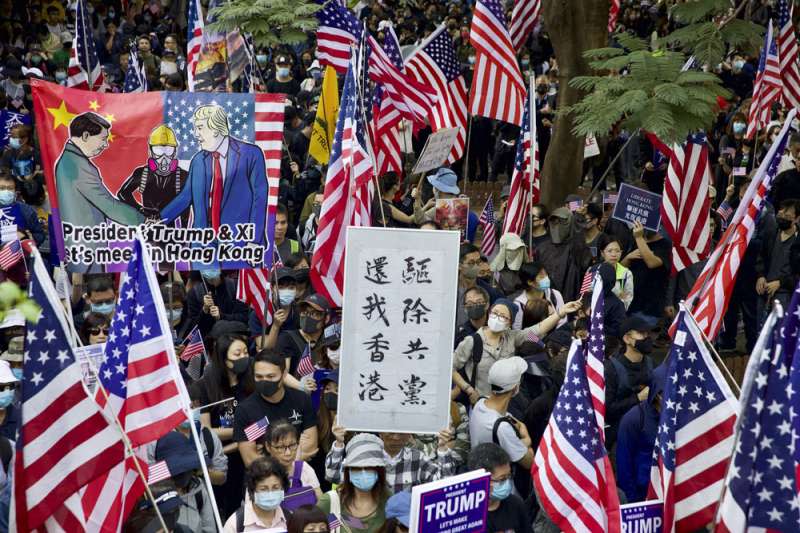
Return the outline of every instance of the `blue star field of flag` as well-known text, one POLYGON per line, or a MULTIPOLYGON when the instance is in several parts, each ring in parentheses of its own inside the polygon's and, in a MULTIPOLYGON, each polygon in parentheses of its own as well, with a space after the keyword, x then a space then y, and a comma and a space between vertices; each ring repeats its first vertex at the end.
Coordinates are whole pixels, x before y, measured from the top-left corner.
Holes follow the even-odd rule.
POLYGON ((350 33, 355 36, 359 35, 362 30, 362 24, 350 10, 335 2, 330 1, 320 10, 316 14, 321 26, 326 26, 350 33))
POLYGON ((143 69, 139 64, 138 54, 135 44, 132 42, 129 53, 128 65, 125 77, 123 92, 128 93, 147 91, 147 82, 143 69))
POLYGON ((553 412, 553 416, 561 432, 570 443, 588 462, 593 463, 602 457, 606 452, 595 420, 586 372, 586 361, 583 345, 572 349, 564 382, 562 386, 553 412))
POLYGON ((77 11, 75 32, 77 45, 76 50, 76 55, 81 66, 85 72, 91 74, 98 63, 98 59, 94 45, 94 39, 92 35, 92 28, 86 5, 84 0, 79 0, 77 4, 77 11))
POLYGON ((197 107, 210 104, 222 106, 227 115, 230 136, 246 142, 253 142, 254 134, 254 102, 252 97, 246 94, 226 93, 180 93, 166 92, 164 98, 164 121, 174 132, 178 141, 178 153, 179 159, 185 161, 191 159, 194 154, 200 150, 200 146, 193 133, 194 126, 192 117, 197 107))
POLYGON ((98 372, 98 378, 103 386, 111 393, 121 398, 125 398, 128 375, 128 356, 134 345, 155 339, 163 335, 158 317, 158 312, 147 282, 145 266, 141 259, 141 242, 134 241, 132 257, 119 289, 119 300, 116 307, 105 349, 104 361, 98 372))
POLYGON ((339 115, 335 132, 331 155, 331 162, 338 160, 341 156, 342 150, 343 128, 348 122, 355 127, 355 138, 363 148, 365 145, 363 100, 359 97, 357 84, 362 78, 361 74, 366 71, 359 68, 358 62, 351 60, 345 79, 341 98, 339 115))
POLYGON ((456 79, 461 75, 460 66, 452 39, 447 31, 442 31, 433 39, 424 45, 423 50, 437 64, 444 74, 448 83, 456 79))
POLYGON ((526 152, 529 152, 530 144, 530 121, 529 117, 530 103, 529 99, 530 95, 527 96, 525 100, 522 122, 522 124, 516 147, 516 153, 514 163, 514 167, 517 172, 526 173, 530 170, 528 165, 525 163, 526 157, 526 152), (527 135, 529 142, 524 142, 527 135))

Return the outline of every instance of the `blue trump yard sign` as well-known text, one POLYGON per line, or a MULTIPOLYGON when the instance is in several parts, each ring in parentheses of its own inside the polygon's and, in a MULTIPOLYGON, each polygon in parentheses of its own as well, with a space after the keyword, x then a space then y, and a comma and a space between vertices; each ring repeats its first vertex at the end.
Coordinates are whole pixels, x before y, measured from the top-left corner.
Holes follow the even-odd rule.
POLYGON ((619 190, 617 199, 612 216, 612 218, 623 221, 631 225, 638 220, 646 229, 657 232, 660 224, 660 211, 662 196, 658 194, 631 186, 623 183, 619 190))
POLYGON ((623 505, 620 507, 621 513, 621 533, 661 533, 663 520, 663 502, 660 500, 650 500, 646 501, 623 505))
POLYGON ((409 530, 421 533, 476 533, 486 531, 489 496, 490 474, 481 469, 471 472, 416 486, 412 490, 411 521, 409 530))

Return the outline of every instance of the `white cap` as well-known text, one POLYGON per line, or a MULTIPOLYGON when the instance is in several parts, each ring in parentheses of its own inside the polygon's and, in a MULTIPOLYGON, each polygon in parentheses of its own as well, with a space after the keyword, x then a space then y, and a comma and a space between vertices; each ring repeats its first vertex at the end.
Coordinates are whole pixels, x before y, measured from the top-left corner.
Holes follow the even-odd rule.
POLYGON ((0 383, 11 383, 20 381, 16 377, 11 370, 10 364, 4 360, 0 360, 0 383))
POLYGON ((488 379, 492 393, 497 394, 505 393, 510 391, 520 383, 521 377, 528 369, 528 363, 521 357, 515 356, 510 358, 500 360, 494 363, 491 367, 488 374, 488 379))

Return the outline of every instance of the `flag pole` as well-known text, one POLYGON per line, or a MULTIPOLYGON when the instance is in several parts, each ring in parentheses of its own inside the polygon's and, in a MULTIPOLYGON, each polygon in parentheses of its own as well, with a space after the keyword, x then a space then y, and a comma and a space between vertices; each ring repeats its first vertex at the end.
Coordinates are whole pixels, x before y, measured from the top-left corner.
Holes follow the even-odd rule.
MULTIPOLYGON (((190 427, 196 450, 205 482, 207 492, 211 505, 218 531, 223 531, 223 525, 215 498, 213 496, 213 488, 204 456, 201 442, 199 438, 196 426, 191 417, 191 406, 187 389, 180 373, 173 343, 168 341, 166 348, 168 363, 172 378, 176 385, 184 414, 190 422, 190 427)), ((169 326, 164 309, 164 305, 152 265, 152 261, 141 228, 136 227, 136 238, 141 245, 141 260, 145 270, 145 274, 153 296, 153 301, 157 311, 159 324, 161 331, 169 331, 169 326)), ((211 455, 211 450, 209 450, 209 458, 211 455)))
MULTIPOLYGON (((534 198, 534 175, 536 151, 537 141, 536 136, 538 133, 535 121, 535 101, 532 97, 534 88, 534 73, 529 65, 529 90, 528 94, 529 112, 529 134, 531 138, 529 145, 529 173, 530 189, 529 187, 530 201, 528 206, 527 204, 529 222, 528 241, 528 253, 530 258, 533 259, 533 238, 532 234, 533 230, 533 217, 532 210, 534 198)), ((504 212, 504 220, 507 215, 508 204, 504 212)))
MULTIPOLYGON (((464 163, 463 167, 464 173, 464 187, 463 194, 467 196, 467 187, 469 180, 468 174, 469 166, 470 140, 471 136, 472 120, 473 117, 470 115, 468 119, 468 124, 466 138, 466 146, 464 158, 464 163)), ((489 177, 483 177, 487 179, 489 177)))

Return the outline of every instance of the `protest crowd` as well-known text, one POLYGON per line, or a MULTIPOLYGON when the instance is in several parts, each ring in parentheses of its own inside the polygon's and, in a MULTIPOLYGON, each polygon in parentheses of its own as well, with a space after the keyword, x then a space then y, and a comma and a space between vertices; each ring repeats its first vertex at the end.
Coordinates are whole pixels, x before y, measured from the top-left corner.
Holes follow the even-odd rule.
MULTIPOLYGON (((761 73, 760 55, 731 48, 715 71, 730 92, 704 131, 704 195, 672 232, 661 203, 673 178, 675 153, 646 132, 613 130, 585 155, 581 185, 549 206, 540 200, 538 182, 560 178, 540 173, 558 120, 559 64, 536 1, 365 0, 349 8, 329 0, 304 43, 261 47, 240 35, 243 50, 220 55, 201 78, 191 35, 209 12, 207 0, 5 0, 0 21, 0 212, 0 279, 16 282, 43 310, 41 325, 4 321, 0 330, 0 531, 194 531, 382 532, 429 531, 413 518, 412 488, 482 469, 488 474, 486 514, 480 532, 620 531, 620 505, 656 500, 672 531, 703 531, 722 515, 747 492, 751 525, 778 531, 800 531, 792 432, 796 423, 778 400, 793 402, 794 354, 800 309, 796 288, 800 277, 800 121, 781 98, 774 101, 764 126, 747 134, 761 73), (384 316, 375 299, 349 310, 325 279, 331 238, 350 225, 405 231, 386 239, 387 247, 412 246, 416 234, 459 231, 454 301, 446 352, 429 356, 451 361, 445 423, 435 432, 350 431, 337 416, 352 380, 338 369, 352 356, 341 347, 348 315, 384 316), (148 161, 100 194, 82 181, 124 135, 140 135, 106 112, 58 111, 75 87, 86 90, 85 108, 95 96, 142 99, 154 91, 255 94, 256 115, 261 94, 278 94, 283 121, 274 179, 255 208, 268 213, 269 268, 177 268, 197 260, 155 260, 135 277, 126 260, 117 273, 66 264, 62 247, 72 242, 59 221, 78 220, 89 229, 107 221, 146 228, 167 219, 176 228, 200 228, 196 168, 177 163, 186 140, 206 155, 211 195, 206 226, 217 229, 235 209, 222 195, 236 165, 247 153, 248 138, 231 109, 208 99, 182 129, 170 122, 142 133, 148 161), (119 391, 134 382, 134 351, 119 334, 138 304, 155 306, 149 320, 167 327, 175 381, 163 386, 190 408, 149 440, 128 427, 129 439, 148 474, 126 467, 131 476, 107 502, 84 480, 62 496, 46 495, 34 506, 35 483, 21 481, 44 473, 26 462, 47 430, 25 412, 44 409, 30 397, 43 386, 30 365, 47 363, 47 336, 78 354, 101 346, 86 389, 94 410, 84 413, 87 425, 113 402, 95 390, 119 391), (484 59, 471 37, 482 8, 511 21, 528 4, 538 7, 514 54, 523 83, 524 116, 506 122, 470 110, 440 163, 420 173, 411 172, 440 126, 433 116, 415 124, 406 112, 395 129, 380 126, 381 95, 360 104, 358 69, 373 68, 346 47, 345 57, 332 57, 326 31, 351 16, 376 43, 395 42, 384 54, 411 72, 416 51, 434 33, 452 45, 438 69, 463 84, 465 100, 484 59), (368 199, 358 204, 368 217, 332 219, 333 182, 359 167, 345 146, 370 158, 368 199), (709 277, 735 263, 732 281, 721 290, 726 303, 705 319, 681 305, 707 296, 709 277), (721 449, 693 487, 668 484, 666 472, 686 480, 686 455, 721 449), (677 237, 698 221, 704 221, 708 247, 687 262, 677 237), (729 479, 728 462, 743 468, 741 461, 766 483, 729 479), (739 255, 731 259, 724 244, 746 226, 749 232, 739 255), (120 349, 130 360, 126 378, 110 378, 120 349), (760 394, 757 413, 738 408, 739 394, 760 394), (47 82, 58 99, 41 109, 35 94, 47 82), (67 134, 50 158, 44 129, 67 134), (204 130, 225 135, 226 148, 208 148, 204 130), (61 301, 53 307, 42 304, 52 282, 61 301), (136 292, 155 279, 153 295, 132 297, 134 278, 136 292), (68 505, 75 494, 84 507, 79 513, 68 505), (352 146, 382 138, 360 152, 352 146), (749 428, 761 444, 745 441, 749 428), (71 188, 84 196, 67 202, 71 188)), ((664 1, 616 0, 615 30, 651 40, 675 26, 664 1)), ((788 2, 760 0, 748 16, 765 27, 788 2)), ((82 423, 64 431, 64 441, 78 448, 82 423)), ((373 379, 366 389, 370 399, 386 390, 373 379)), ((171 236, 148 252, 167 254, 171 236)), ((360 182, 339 194, 359 195, 360 182)))

